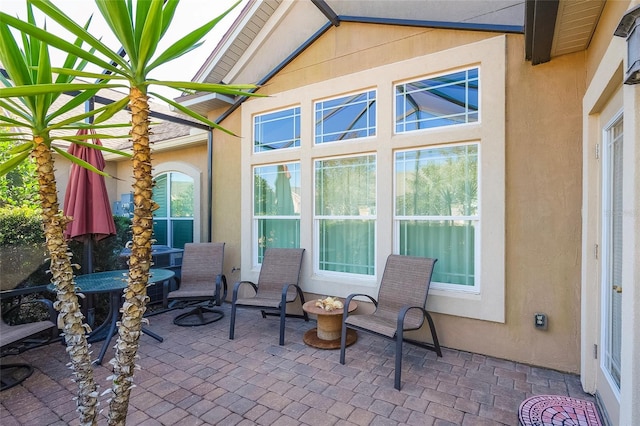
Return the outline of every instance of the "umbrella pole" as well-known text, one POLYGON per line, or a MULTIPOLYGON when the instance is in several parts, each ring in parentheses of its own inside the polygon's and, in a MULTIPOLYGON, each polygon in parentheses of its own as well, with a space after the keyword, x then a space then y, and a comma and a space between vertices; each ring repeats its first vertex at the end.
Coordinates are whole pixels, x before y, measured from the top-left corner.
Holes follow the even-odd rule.
MULTIPOLYGON (((82 268, 83 274, 89 274, 93 273, 93 238, 90 234, 85 240, 83 244, 83 262, 82 268)), ((90 294, 85 296, 86 312, 87 324, 91 327, 93 327, 95 320, 94 295, 90 294)))

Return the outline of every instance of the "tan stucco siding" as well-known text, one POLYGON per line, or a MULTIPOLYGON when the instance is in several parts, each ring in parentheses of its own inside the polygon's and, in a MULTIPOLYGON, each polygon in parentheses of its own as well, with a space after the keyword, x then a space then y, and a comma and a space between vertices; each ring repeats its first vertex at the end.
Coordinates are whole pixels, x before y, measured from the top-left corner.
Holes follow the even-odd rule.
MULTIPOLYGON (((581 101, 585 88, 584 79, 585 67, 583 54, 570 55, 534 68, 524 60, 524 35, 508 35, 507 39, 506 122, 506 318, 504 323, 476 320, 448 315, 435 315, 442 344, 447 346, 537 365, 575 372, 579 370, 579 342, 581 203, 581 101), (549 318, 549 329, 543 332, 533 328, 533 312, 545 312, 549 318)), ((497 34, 344 23, 339 27, 331 29, 270 81, 260 92, 277 97, 278 92, 289 91, 329 79, 491 38, 497 34)), ((224 152, 234 152, 229 158, 236 158, 235 148, 227 147, 224 152)))
MULTIPOLYGON (((227 129, 239 136, 232 136, 220 131, 213 131, 213 182, 212 237, 213 241, 225 242, 225 252, 224 271, 230 286, 241 277, 239 272, 241 256, 240 243, 241 226, 240 217, 241 210, 240 197, 240 154, 241 144, 250 142, 250 135, 241 135, 240 130, 240 114, 236 111, 221 124, 227 129)), ((215 119, 216 115, 209 118, 215 119)))
POLYGON ((618 0, 614 1, 606 1, 605 6, 603 10, 594 34, 585 54, 587 55, 586 70, 586 77, 587 85, 591 83, 610 44, 614 33, 622 17, 626 11, 632 7, 632 2, 625 0, 618 0))
POLYGON ((568 55, 545 64, 533 67, 523 60, 523 38, 511 35, 508 39, 506 178, 506 321, 504 325, 447 317, 439 319, 444 335, 454 335, 462 344, 471 343, 469 350, 569 371, 579 371, 581 198, 581 100, 585 91, 583 54, 568 55), (533 326, 534 312, 547 313, 550 325, 547 331, 536 330, 533 326))
POLYGON ((441 51, 454 47, 494 37, 496 33, 439 30, 426 28, 396 27, 398 26, 343 23, 338 28, 331 29, 302 54, 268 82, 260 92, 266 94, 272 94, 302 86, 418 56, 441 51))

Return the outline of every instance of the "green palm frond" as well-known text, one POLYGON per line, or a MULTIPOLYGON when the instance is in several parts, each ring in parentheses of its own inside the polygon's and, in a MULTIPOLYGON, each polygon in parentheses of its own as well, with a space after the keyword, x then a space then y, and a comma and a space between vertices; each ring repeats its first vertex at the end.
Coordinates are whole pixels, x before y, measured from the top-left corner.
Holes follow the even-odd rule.
POLYGON ((29 157, 30 151, 19 153, 0 165, 0 177, 6 174, 15 168, 29 157))
MULTIPOLYGON (((72 140, 74 144, 83 146, 98 150, 103 152, 107 152, 129 158, 133 157, 130 153, 123 151, 92 143, 76 139, 72 140)), ((91 139, 100 138, 100 136, 95 134, 88 134, 86 139, 91 139)), ((55 140, 65 140, 70 141, 66 138, 61 138, 55 138, 55 140)))
MULTIPOLYGON (((89 51, 85 50, 66 40, 36 26, 20 20, 0 11, 0 22, 9 25, 27 35, 31 36, 32 40, 40 40, 51 46, 83 59, 96 65, 101 68, 117 74, 123 73, 119 68, 104 60, 89 51)), ((96 47, 89 43, 93 47, 95 47, 98 52, 109 51, 109 49, 82 27, 70 20, 64 22, 70 27, 65 29, 78 29, 81 35, 83 31, 87 38, 84 38, 77 34, 83 41, 91 40, 96 42, 96 47), (102 50, 97 47, 101 46, 102 50)), ((114 56, 108 59, 115 62, 121 66, 127 66, 127 63, 116 53, 112 52, 114 56), (118 58, 116 62, 115 56, 118 58)), ((38 5, 42 3, 50 4, 50 2, 43 2, 36 0, 32 0, 33 4, 39 7, 45 5, 38 5)), ((52 9, 59 10, 58 9, 51 5, 52 9)))
POLYGON ((67 151, 54 146, 51 148, 60 155, 68 160, 74 164, 76 164, 86 169, 96 173, 103 176, 108 177, 111 175, 96 168, 96 167, 85 161, 68 153, 67 151))
POLYGON ((229 13, 241 2, 239 0, 219 16, 210 21, 186 35, 174 43, 154 60, 152 63, 148 64, 147 71, 151 71, 157 67, 177 58, 194 49, 200 45, 200 41, 229 13))
POLYGON ((212 128, 218 129, 228 134, 233 136, 237 136, 236 134, 228 130, 214 122, 199 114, 170 99, 167 98, 157 93, 149 93, 152 95, 162 100, 187 115, 207 125, 212 128))

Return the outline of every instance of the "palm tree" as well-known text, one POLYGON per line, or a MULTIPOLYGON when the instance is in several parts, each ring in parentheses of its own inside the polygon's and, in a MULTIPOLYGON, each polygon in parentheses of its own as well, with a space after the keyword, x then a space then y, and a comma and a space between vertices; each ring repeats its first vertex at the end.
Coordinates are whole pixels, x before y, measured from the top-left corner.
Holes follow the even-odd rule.
MULTIPOLYGON (((0 108, 5 111, 0 116, 0 127, 10 128, 7 132, 1 132, 0 138, 13 146, 6 161, 0 165, 0 175, 6 175, 32 156, 36 165, 39 197, 46 242, 51 261, 52 282, 57 288, 56 308, 59 312, 58 325, 64 335, 78 388, 77 406, 82 424, 92 423, 96 416, 97 386, 94 380, 86 336, 86 330, 74 286, 71 258, 63 233, 69 220, 59 209, 52 151, 94 171, 99 171, 61 149, 52 145, 53 133, 82 127, 82 120, 91 115, 98 114, 100 110, 67 118, 62 116, 73 110, 95 94, 96 90, 87 90, 75 97, 62 97, 62 90, 44 94, 36 94, 29 91, 38 85, 57 85, 72 90, 87 86, 71 83, 74 77, 67 75, 59 75, 54 79, 47 45, 38 39, 23 35, 21 48, 4 20, 0 20, 0 61, 4 66, 9 78, 0 75, 0 80, 4 86, 0 93, 0 108), (14 92, 17 85, 21 88, 18 93, 14 92)), ((87 63, 70 54, 63 63, 66 68, 81 71, 87 63)), ((77 137, 69 137, 62 133, 56 138, 90 146, 77 137)), ((29 5, 27 9, 29 23, 35 25, 32 9, 29 5)), ((82 47, 82 42, 79 38, 74 45, 82 47)))
MULTIPOLYGON (((134 214, 132 222, 133 243, 131 251, 128 285, 125 291, 125 298, 114 363, 114 371, 109 413, 109 424, 124 424, 132 385, 135 360, 147 298, 146 291, 151 263, 153 209, 158 208, 152 200, 152 163, 149 139, 149 94, 158 97, 186 114, 203 122, 211 127, 230 133, 211 121, 160 95, 149 91, 149 86, 156 85, 174 88, 180 90, 219 93, 234 96, 247 96, 255 89, 255 85, 235 85, 211 84, 175 81, 157 81, 150 78, 149 73, 156 68, 187 53, 201 45, 201 39, 241 1, 236 2, 229 10, 183 37, 161 53, 156 53, 160 41, 168 31, 179 0, 149 0, 136 2, 121 0, 96 0, 97 7, 115 36, 122 44, 124 57, 104 44, 72 20, 48 0, 32 0, 33 4, 49 17, 90 46, 101 56, 83 50, 59 37, 16 19, 7 20, 8 24, 51 45, 101 67, 108 74, 95 74, 68 69, 54 70, 68 75, 100 78, 102 87, 128 87, 129 95, 114 104, 123 109, 128 102, 131 113, 131 135, 133 146, 133 186, 134 214)), ((49 88, 43 86, 40 93, 48 93, 49 88)), ((4 13, 1 18, 10 18, 4 13)))

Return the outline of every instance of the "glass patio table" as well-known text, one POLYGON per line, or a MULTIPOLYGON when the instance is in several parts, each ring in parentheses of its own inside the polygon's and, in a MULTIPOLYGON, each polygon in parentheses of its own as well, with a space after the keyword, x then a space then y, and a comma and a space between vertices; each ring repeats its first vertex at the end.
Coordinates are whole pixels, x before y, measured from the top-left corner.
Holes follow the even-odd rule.
MULTIPOLYGON (((120 308, 123 298, 123 291, 127 286, 128 270, 125 269, 81 275, 75 277, 75 281, 78 293, 89 294, 109 293, 109 311, 105 320, 102 324, 90 333, 88 337, 88 342, 95 342, 105 339, 98 357, 94 362, 97 366, 101 364, 111 339, 116 332, 116 325, 119 318, 120 308)), ((164 282, 173 278, 175 274, 174 271, 166 269, 150 269, 149 285, 164 282)), ((163 338, 143 327, 142 332, 162 343, 163 338)), ((56 292, 54 284, 49 284, 47 287, 49 291, 56 292)))

